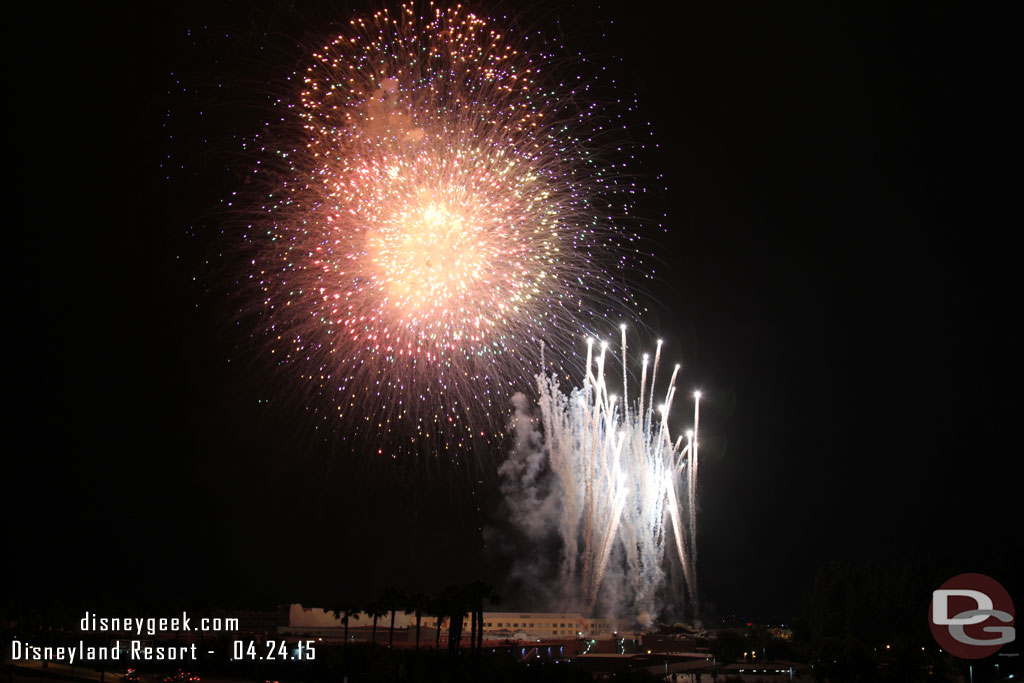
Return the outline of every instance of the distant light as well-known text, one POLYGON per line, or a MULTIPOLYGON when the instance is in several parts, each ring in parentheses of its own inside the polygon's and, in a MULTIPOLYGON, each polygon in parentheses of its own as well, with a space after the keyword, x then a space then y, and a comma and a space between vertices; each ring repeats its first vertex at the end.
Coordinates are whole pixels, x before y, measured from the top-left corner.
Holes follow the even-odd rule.
POLYGON ((702 394, 703 393, 699 390, 697 390, 694 392, 694 396, 696 399, 700 399, 702 394))

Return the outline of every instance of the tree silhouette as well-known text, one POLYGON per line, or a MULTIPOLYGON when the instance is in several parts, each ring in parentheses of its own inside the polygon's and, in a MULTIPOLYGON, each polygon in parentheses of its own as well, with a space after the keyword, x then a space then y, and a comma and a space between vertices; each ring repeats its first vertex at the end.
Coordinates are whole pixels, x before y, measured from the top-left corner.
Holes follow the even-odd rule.
POLYGON ((353 602, 347 601, 343 601, 334 608, 333 612, 340 620, 344 627, 344 646, 347 646, 349 633, 349 622, 350 618, 359 619, 360 609, 353 602))
POLYGON ((440 634, 443 622, 448 615, 448 611, 445 601, 445 595, 442 593, 431 600, 427 608, 428 613, 436 618, 435 629, 435 650, 439 650, 440 634))
POLYGON ((828 562, 819 569, 811 592, 795 625, 794 635, 800 646, 805 649, 818 679, 833 682, 868 680, 878 682, 922 680, 937 682, 954 679, 953 660, 935 648, 925 620, 920 615, 927 613, 931 591, 951 573, 932 562, 910 558, 871 562, 841 561, 828 562))
POLYGON ((411 613, 415 615, 416 621, 416 635, 415 648, 419 650, 421 623, 422 617, 425 612, 429 612, 430 605, 430 601, 429 597, 422 593, 414 593, 407 597, 406 604, 407 609, 405 613, 411 613))
POLYGON ((364 612, 373 619, 371 642, 374 644, 376 643, 376 634, 378 619, 384 616, 388 613, 387 606, 379 601, 372 601, 364 610, 364 612))
POLYGON ((482 650, 484 620, 484 602, 490 602, 495 605, 500 603, 500 597, 496 594, 494 586, 481 581, 473 581, 464 587, 464 594, 471 612, 471 651, 478 653, 482 650))
POLYGON ((382 592, 378 602, 390 612, 389 639, 389 648, 393 647, 394 625, 397 611, 406 598, 404 592, 399 588, 395 586, 389 586, 382 592))
POLYGON ((458 652, 461 642, 464 618, 468 615, 470 600, 465 586, 457 585, 450 585, 442 591, 439 598, 443 611, 447 614, 449 621, 448 647, 450 656, 455 656, 458 652))

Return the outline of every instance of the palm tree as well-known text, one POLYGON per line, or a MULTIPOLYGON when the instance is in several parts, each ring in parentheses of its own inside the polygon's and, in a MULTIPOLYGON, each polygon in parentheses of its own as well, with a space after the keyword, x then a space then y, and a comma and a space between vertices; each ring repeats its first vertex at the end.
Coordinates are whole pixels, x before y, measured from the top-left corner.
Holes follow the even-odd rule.
POLYGON ((430 600, 424 593, 415 593, 407 597, 406 606, 406 613, 414 614, 416 619, 416 649, 418 650, 420 642, 420 632, 422 616, 425 612, 429 612, 430 606, 430 600))
POLYGON ((450 656, 454 656, 458 651, 461 645, 463 623, 468 611, 469 599, 465 586, 457 585, 452 585, 443 590, 440 599, 445 611, 449 617, 449 628, 448 643, 450 656))
POLYGON ((464 590, 472 614, 471 627, 471 651, 482 651, 484 615, 484 602, 488 601, 493 604, 500 604, 500 597, 496 594, 494 586, 481 581, 475 581, 465 585, 464 590))
POLYGON ((374 601, 367 606, 363 611, 370 617, 372 617, 373 621, 372 635, 371 642, 375 644, 376 640, 375 641, 378 618, 385 616, 388 612, 387 606, 378 601, 374 601))
POLYGON ((395 586, 386 587, 378 600, 381 606, 387 609, 391 614, 389 632, 389 648, 393 647, 394 623, 395 623, 396 613, 399 608, 399 604, 405 601, 405 596, 402 590, 395 586))
POLYGON ((436 618, 435 629, 435 650, 439 650, 440 635, 443 622, 447 615, 447 607, 445 603, 446 596, 442 593, 430 601, 427 608, 428 613, 436 618))
POLYGON ((349 601, 344 601, 333 609, 335 616, 339 618, 344 627, 344 637, 345 645, 347 647, 349 631, 349 622, 350 618, 359 619, 360 609, 353 603, 349 601))

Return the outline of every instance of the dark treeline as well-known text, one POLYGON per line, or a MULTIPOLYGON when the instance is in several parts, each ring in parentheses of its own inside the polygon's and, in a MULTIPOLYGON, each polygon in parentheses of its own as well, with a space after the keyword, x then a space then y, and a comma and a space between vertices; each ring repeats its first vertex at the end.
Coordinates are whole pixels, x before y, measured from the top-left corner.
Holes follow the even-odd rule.
POLYGON ((812 666, 816 680, 842 683, 863 681, 896 682, 925 681, 960 681, 972 676, 974 682, 1004 680, 1017 660, 995 656, 971 662, 953 657, 939 648, 929 630, 928 611, 932 592, 957 573, 980 572, 1008 578, 1015 576, 997 562, 990 567, 979 568, 977 563, 962 565, 957 562, 912 557, 887 561, 832 561, 821 567, 794 623, 794 653, 812 666))
MULTIPOLYGON (((929 630, 927 615, 932 591, 955 574, 977 571, 1011 581, 1011 563, 964 563, 914 557, 881 561, 836 560, 821 566, 794 619, 791 640, 758 624, 719 630, 697 640, 723 665, 746 661, 786 661, 804 664, 815 680, 828 683, 942 681, 996 681, 1015 673, 1019 659, 995 656, 970 662, 952 657, 939 648, 929 630)), ((317 661, 303 663, 302 680, 333 683, 346 678, 350 681, 591 680, 589 674, 563 662, 540 661, 527 663, 515 656, 516 648, 484 648, 484 611, 502 603, 493 586, 481 580, 450 585, 432 595, 389 585, 372 598, 323 600, 310 595, 309 603, 334 613, 344 631, 344 643, 319 646, 317 661), (397 613, 415 616, 404 647, 394 647, 397 613), (355 642, 348 637, 350 626, 370 627, 370 642, 355 642), (438 628, 424 628, 425 616, 437 621, 438 628)), ((196 616, 215 614, 244 617, 245 613, 267 615, 272 609, 250 605, 235 607, 210 602, 184 604, 166 600, 147 604, 138 594, 97 601, 17 597, 9 593, 0 611, 0 626, 6 641, 15 635, 22 640, 55 645, 84 639, 103 645, 101 634, 83 634, 78 627, 84 611, 111 616, 169 616, 182 609, 196 616)), ((218 660, 200 663, 199 668, 212 674, 259 680, 290 680, 295 677, 294 662, 226 662, 218 660)), ((286 623, 288 600, 277 606, 278 623, 286 623)), ((222 649, 228 650, 232 635, 226 635, 222 649)), ((268 629, 262 636, 275 639, 276 633, 268 629)), ((643 673, 632 673, 630 679, 643 680, 643 673)), ((1018 587, 1007 584, 1012 596, 1018 587)))

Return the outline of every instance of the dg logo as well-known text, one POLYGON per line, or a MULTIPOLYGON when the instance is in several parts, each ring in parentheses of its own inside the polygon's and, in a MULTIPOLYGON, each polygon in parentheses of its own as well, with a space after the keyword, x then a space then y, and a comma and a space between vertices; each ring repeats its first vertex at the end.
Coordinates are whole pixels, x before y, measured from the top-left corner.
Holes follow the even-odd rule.
POLYGON ((997 581, 983 574, 968 573, 956 576, 950 579, 934 592, 929 609, 929 624, 933 635, 940 646, 947 652, 957 657, 967 659, 978 659, 992 655, 1004 645, 1015 640, 1014 618, 1014 607, 1008 592, 997 581))

